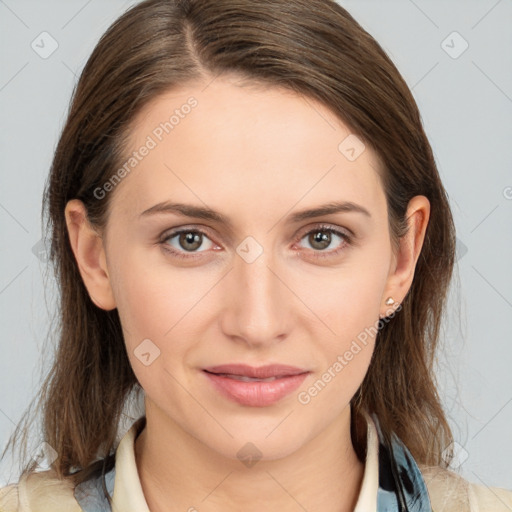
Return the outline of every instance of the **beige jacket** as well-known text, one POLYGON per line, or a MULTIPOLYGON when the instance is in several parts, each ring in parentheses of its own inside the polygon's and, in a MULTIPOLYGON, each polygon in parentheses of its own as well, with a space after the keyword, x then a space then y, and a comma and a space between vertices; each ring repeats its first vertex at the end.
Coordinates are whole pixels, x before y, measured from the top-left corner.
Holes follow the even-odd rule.
MULTIPOLYGON (((508 490, 471 483, 451 471, 438 468, 419 467, 426 485, 432 506, 434 512, 512 512, 512 490, 508 490)), ((9 485, 0 489, 0 512, 83 512, 75 498, 71 485, 55 478, 52 471, 42 471, 21 479, 19 483, 9 485)), ((134 441, 141 428, 140 419, 135 422, 122 439, 116 450, 116 465, 113 495, 113 512, 150 512, 143 493, 137 470, 134 451, 134 441)), ((368 422, 367 455, 361 491, 354 512, 377 512, 378 470, 378 453, 379 447, 376 428, 370 418, 368 422)))

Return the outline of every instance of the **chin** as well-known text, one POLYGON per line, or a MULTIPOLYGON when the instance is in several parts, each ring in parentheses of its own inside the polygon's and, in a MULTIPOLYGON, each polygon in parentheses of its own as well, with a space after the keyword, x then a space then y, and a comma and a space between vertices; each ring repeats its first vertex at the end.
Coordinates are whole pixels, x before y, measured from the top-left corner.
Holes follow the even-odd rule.
POLYGON ((249 426, 246 422, 241 423, 223 422, 223 426, 233 437, 224 431, 216 433, 214 437, 203 432, 199 439, 211 449, 227 459, 238 460, 250 468, 250 463, 245 464, 244 460, 265 461, 279 460, 289 456, 302 448, 310 439, 304 436, 309 430, 304 424, 300 424, 300 432, 294 431, 290 433, 290 424, 286 425, 288 420, 282 421, 290 411, 287 411, 283 414, 277 415, 271 420, 253 420, 249 426))
POLYGON ((299 450, 303 443, 298 440, 296 441, 288 439, 285 445, 283 443, 285 438, 277 436, 274 440, 265 439, 265 435, 258 437, 231 440, 226 444, 225 442, 220 445, 209 446, 222 456, 228 459, 238 461, 246 467, 250 468, 257 464, 262 462, 279 460, 287 457, 299 450))

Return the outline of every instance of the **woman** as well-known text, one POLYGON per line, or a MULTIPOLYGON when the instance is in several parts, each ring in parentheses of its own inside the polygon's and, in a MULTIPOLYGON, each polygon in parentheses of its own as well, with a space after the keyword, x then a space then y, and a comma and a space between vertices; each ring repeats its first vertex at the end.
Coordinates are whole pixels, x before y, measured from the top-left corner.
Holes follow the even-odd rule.
POLYGON ((58 354, 41 392, 46 457, 52 468, 36 473, 37 460, 27 464, 18 483, 2 488, 0 510, 170 511, 295 510, 350 511, 510 510, 512 492, 470 484, 448 469, 453 439, 434 384, 433 362, 454 261, 455 235, 449 204, 412 95, 394 65, 371 36, 339 5, 328 0, 304 1, 147 0, 126 12, 103 36, 82 72, 55 155, 45 196, 54 262, 61 291, 61 328, 58 354), (125 409, 142 391, 145 409, 118 443, 118 428, 125 409))

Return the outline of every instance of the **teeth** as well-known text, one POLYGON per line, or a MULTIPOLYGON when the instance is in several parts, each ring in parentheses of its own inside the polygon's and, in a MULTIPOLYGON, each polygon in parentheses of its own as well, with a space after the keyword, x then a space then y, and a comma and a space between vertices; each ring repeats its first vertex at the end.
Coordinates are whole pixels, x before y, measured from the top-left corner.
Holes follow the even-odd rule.
POLYGON ((268 382, 276 380, 276 376, 263 379, 237 375, 227 374, 218 374, 228 377, 232 379, 246 382, 250 382, 254 381, 259 382, 268 382))

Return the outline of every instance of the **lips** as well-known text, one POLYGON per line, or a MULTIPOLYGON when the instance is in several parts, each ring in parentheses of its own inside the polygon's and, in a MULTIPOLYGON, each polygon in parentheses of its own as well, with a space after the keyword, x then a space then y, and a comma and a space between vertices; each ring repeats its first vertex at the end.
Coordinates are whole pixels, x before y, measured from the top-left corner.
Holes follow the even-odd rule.
POLYGON ((304 369, 285 365, 270 365, 259 367, 251 367, 246 365, 232 364, 205 368, 203 372, 215 389, 225 397, 242 405, 257 407, 272 405, 291 393, 300 386, 310 372, 304 369))
POLYGON ((205 368, 204 370, 210 373, 219 374, 235 377, 246 377, 254 379, 265 379, 283 377, 297 375, 307 373, 308 370, 292 366, 286 365, 275 364, 258 367, 253 367, 242 364, 226 364, 228 365, 223 365, 205 368))

